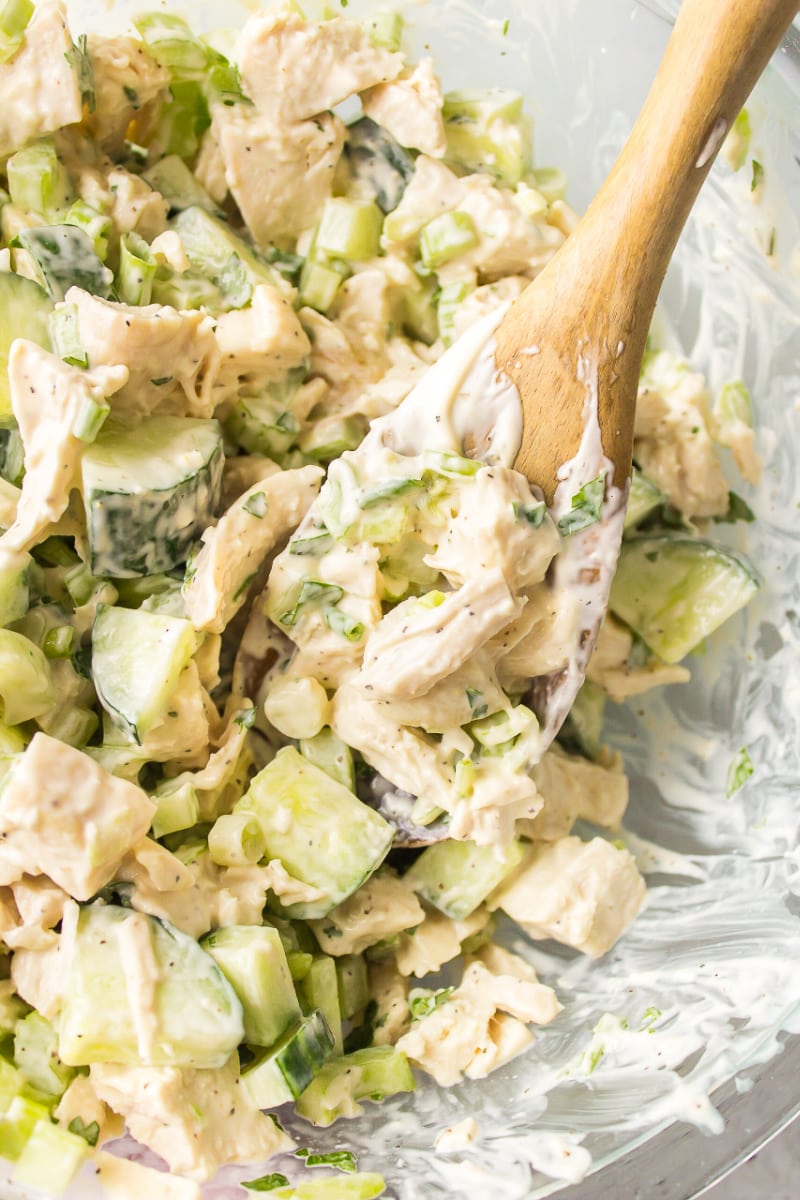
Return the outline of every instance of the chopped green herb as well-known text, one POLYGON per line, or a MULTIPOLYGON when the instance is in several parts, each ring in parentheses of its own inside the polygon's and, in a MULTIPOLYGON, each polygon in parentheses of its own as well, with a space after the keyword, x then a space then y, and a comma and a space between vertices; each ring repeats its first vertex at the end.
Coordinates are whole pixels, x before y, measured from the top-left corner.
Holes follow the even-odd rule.
POLYGON ((279 617, 280 624, 288 628, 293 627, 297 622, 301 609, 310 604, 321 601, 327 601, 331 606, 335 606, 343 598, 343 589, 339 586, 312 580, 308 580, 303 583, 294 606, 279 617))
POLYGON ((729 504, 728 509, 724 515, 717 515, 712 519, 717 523, 734 523, 740 520, 751 524, 755 519, 755 515, 747 503, 737 494, 731 491, 729 494, 729 504))
POLYGON ((590 1074, 594 1072, 604 1054, 605 1049, 602 1045, 595 1048, 590 1054, 588 1060, 588 1068, 587 1073, 590 1074))
POLYGON ((260 1192, 265 1192, 273 1190, 279 1187, 288 1186, 289 1182, 288 1178, 284 1175, 279 1173, 271 1173, 261 1177, 247 1181, 242 1181, 241 1186, 249 1190, 260 1192))
POLYGON ((348 641, 355 642, 363 638, 365 630, 363 624, 337 607, 333 607, 325 612, 326 623, 330 629, 343 635, 348 641))
POLYGON ((419 1020, 429 1015, 449 999, 454 990, 453 986, 433 990, 422 988, 411 989, 409 993, 409 1006, 411 1014, 413 1020, 419 1020))
POLYGON ((473 688, 467 687, 466 692, 467 699, 471 709, 473 719, 478 719, 486 715, 489 706, 483 700, 483 693, 473 688))
POLYGON ((521 523, 526 523, 534 528, 538 528, 542 525, 546 512, 546 507, 545 502, 541 501, 530 505, 518 503, 513 503, 513 509, 517 520, 521 523))
POLYGON ((572 498, 571 505, 571 511, 567 513, 558 520, 558 528, 562 535, 566 536, 589 526, 599 520, 605 491, 605 479, 603 471, 597 477, 583 485, 572 498))
POLYGON ((640 1032, 646 1031, 651 1033, 655 1024, 662 1016, 662 1012, 658 1007, 650 1006, 644 1011, 640 1032))
POLYGON ((326 1153, 315 1153, 307 1148, 301 1148, 295 1151, 295 1156, 304 1159, 308 1167, 319 1166, 331 1166, 348 1173, 353 1173, 357 1171, 357 1160, 355 1155, 350 1151, 345 1150, 326 1153))
POLYGON ((83 34, 79 36, 70 50, 65 52, 65 57, 67 61, 76 71, 81 92, 82 101, 90 113, 94 113, 96 109, 96 94, 93 68, 91 58, 88 51, 87 35, 83 34))
POLYGON ((171 382, 173 377, 171 376, 166 376, 164 377, 155 378, 150 380, 150 383, 155 386, 163 386, 171 382))
POLYGON ((139 102, 138 92, 133 88, 127 85, 123 85, 123 92, 126 98, 134 108, 138 108, 139 102))
POLYGON ((750 188, 751 193, 756 192, 759 187, 763 182, 764 176, 764 169, 760 162, 753 158, 752 163, 752 172, 750 188))
POLYGON ((742 747, 732 761, 728 770, 726 782, 726 797, 731 798, 746 782, 754 773, 755 769, 748 751, 747 747, 742 747))
POLYGON ((332 535, 325 530, 318 533, 293 539, 289 544, 289 553, 293 555, 308 555, 317 556, 325 552, 332 543, 332 535))
POLYGON ((502 35, 505 36, 508 34, 509 28, 510 23, 509 18, 506 18, 503 23, 502 28, 502 35))
POLYGON ((79 1116, 72 1119, 68 1125, 68 1131, 84 1139, 90 1146, 95 1147, 98 1141, 100 1130, 98 1122, 94 1121, 87 1124, 79 1116))
POLYGON ((256 518, 261 519, 267 514, 268 506, 266 496, 264 492, 256 492, 250 496, 246 502, 242 506, 244 511, 256 518))
POLYGON ((237 601, 246 593, 256 576, 257 572, 252 572, 244 579, 236 590, 233 595, 233 600, 237 601))

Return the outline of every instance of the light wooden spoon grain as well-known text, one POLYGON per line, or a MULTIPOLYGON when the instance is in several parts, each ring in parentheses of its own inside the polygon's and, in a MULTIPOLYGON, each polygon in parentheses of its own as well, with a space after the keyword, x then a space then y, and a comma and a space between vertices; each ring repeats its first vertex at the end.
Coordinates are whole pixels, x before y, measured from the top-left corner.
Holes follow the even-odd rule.
POLYGON ((599 525, 567 538, 560 566, 562 583, 579 590, 581 610, 574 653, 567 669, 537 681, 533 698, 546 742, 558 731, 574 700, 605 611, 619 547, 632 454, 634 414, 640 368, 657 296, 679 235, 728 130, 799 8, 797 0, 684 0, 666 51, 643 109, 614 167, 578 226, 543 271, 512 306, 495 333, 497 366, 518 387, 523 409, 523 439, 515 466, 542 490, 556 516, 568 508, 579 470, 581 485, 605 471, 606 500, 599 525))

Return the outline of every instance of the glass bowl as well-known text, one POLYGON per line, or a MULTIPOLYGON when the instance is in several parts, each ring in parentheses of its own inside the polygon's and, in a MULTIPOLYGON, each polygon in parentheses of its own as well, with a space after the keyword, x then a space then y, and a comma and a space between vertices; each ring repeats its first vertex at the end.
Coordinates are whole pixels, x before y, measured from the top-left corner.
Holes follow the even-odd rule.
MULTIPOLYGON (((748 172, 717 163, 681 241, 663 291, 661 328, 709 378, 712 389, 741 376, 752 392, 765 477, 757 490, 734 484, 757 514, 755 525, 722 526, 720 536, 749 555, 765 579, 761 594, 690 661, 693 681, 611 709, 605 735, 623 753, 632 784, 624 835, 650 882, 648 907, 613 952, 595 963, 505 929, 508 944, 526 954, 566 1005, 525 1054, 488 1079, 443 1091, 424 1078, 415 1094, 368 1108, 363 1118, 319 1132, 297 1123, 317 1149, 356 1149, 361 1169, 382 1171, 395 1200, 519 1200, 565 1191, 570 1200, 646 1195, 649 1200, 689 1200, 761 1145, 800 1110, 800 865, 797 806, 800 783, 800 484, 796 466, 800 444, 800 37, 792 30, 748 106, 753 126, 752 152, 764 166, 764 200, 753 203, 748 172), (479 1125, 478 1140, 462 1151, 443 1154, 433 1148, 437 1132, 471 1115, 479 1125), (743 745, 752 757, 755 773, 735 795, 726 798, 726 769, 743 745)), ((678 4, 663 0, 409 0, 402 6, 414 55, 430 50, 446 87, 506 86, 524 90, 534 119, 536 164, 564 167, 570 178, 568 197, 580 211, 601 184, 647 92, 678 4)), ((71 0, 72 31, 119 31, 148 0, 71 0)), ((254 6, 244 0, 169 0, 159 6, 183 12, 200 29, 240 23, 254 6)), ((229 1168, 206 1192, 218 1200, 243 1194, 234 1183, 257 1172, 229 1168)), ((99 1195, 83 1177, 69 1194, 80 1200, 99 1195)), ((349 0, 347 15, 361 15, 377 5, 349 0)))

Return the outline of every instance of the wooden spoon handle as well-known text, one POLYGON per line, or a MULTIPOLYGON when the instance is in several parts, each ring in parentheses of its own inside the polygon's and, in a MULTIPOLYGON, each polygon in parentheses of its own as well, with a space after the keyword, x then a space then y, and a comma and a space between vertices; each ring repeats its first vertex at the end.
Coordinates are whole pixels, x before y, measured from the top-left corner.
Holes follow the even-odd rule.
POLYGON ((603 453, 613 462, 615 483, 622 486, 630 471, 633 420, 639 369, 657 296, 680 232, 726 134, 799 7, 798 0, 683 0, 664 58, 638 120, 613 169, 577 229, 511 309, 497 333, 496 363, 518 385, 524 408, 524 439, 516 465, 552 499, 559 467, 577 452, 584 424, 581 392, 575 389, 576 374, 586 373, 585 352, 590 355, 589 369, 599 397, 599 418, 603 453), (552 404, 562 403, 563 411, 553 415, 552 404))

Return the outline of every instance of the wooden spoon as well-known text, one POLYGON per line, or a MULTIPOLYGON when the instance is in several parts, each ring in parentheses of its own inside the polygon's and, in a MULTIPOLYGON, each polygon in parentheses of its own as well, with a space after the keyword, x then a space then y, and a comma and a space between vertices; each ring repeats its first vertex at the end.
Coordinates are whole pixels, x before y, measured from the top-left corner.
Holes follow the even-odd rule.
POLYGON ((555 517, 567 511, 578 488, 603 473, 605 496, 600 523, 567 538, 556 569, 556 582, 578 593, 580 609, 575 650, 563 672, 537 680, 532 699, 547 743, 561 727, 579 687, 605 611, 620 544, 632 454, 634 415, 639 373, 657 296, 678 237, 728 130, 799 8, 797 0, 684 0, 666 51, 643 109, 613 169, 579 225, 542 272, 512 306, 495 333, 497 367, 515 383, 522 400, 524 427, 516 468, 541 488, 555 517))

